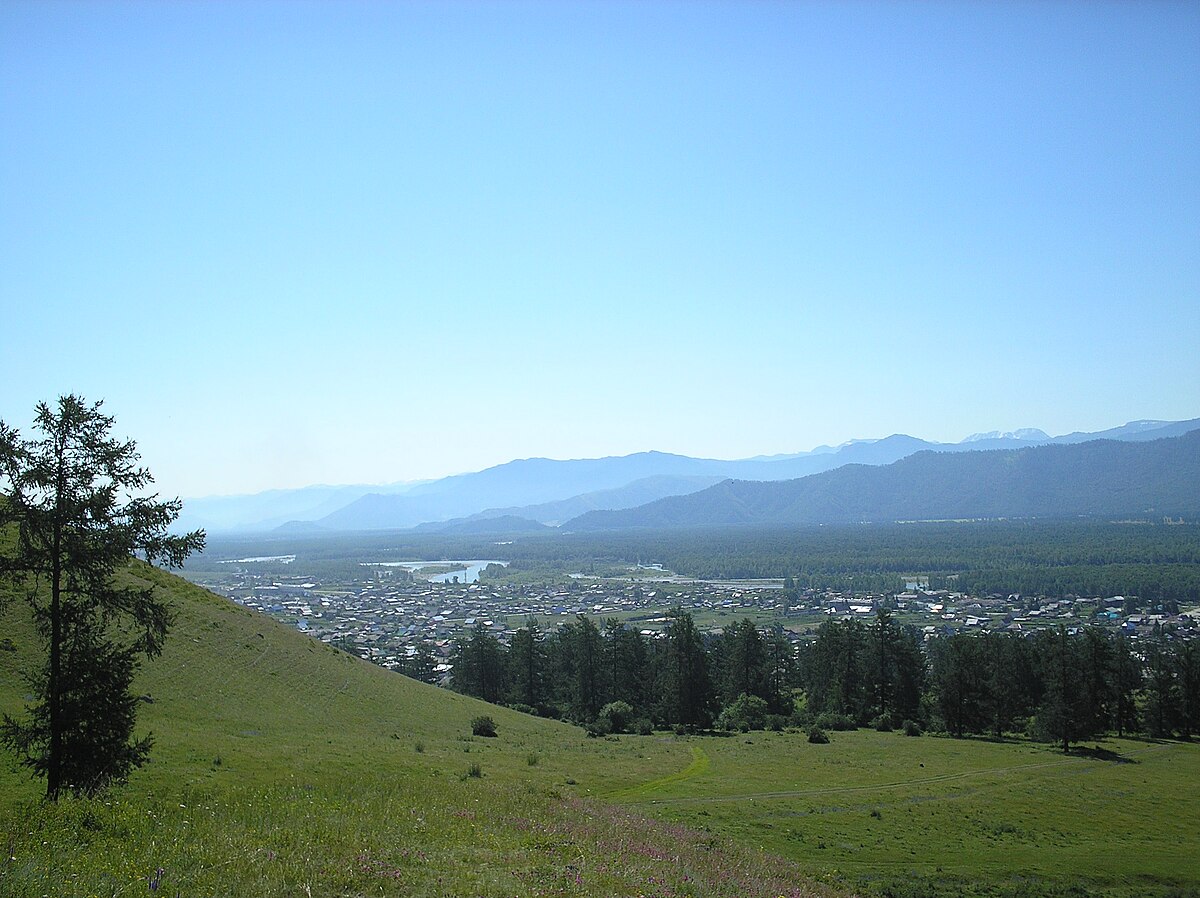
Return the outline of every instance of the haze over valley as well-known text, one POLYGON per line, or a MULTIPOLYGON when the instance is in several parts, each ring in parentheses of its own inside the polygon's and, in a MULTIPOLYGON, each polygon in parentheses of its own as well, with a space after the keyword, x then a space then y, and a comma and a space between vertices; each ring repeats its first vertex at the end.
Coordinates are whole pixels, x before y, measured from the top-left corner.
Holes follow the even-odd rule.
MULTIPOLYGON (((182 528, 204 527, 213 532, 260 532, 278 529, 301 532, 403 529, 426 524, 426 529, 456 532, 533 528, 537 525, 593 528, 637 519, 591 515, 587 513, 636 508, 669 497, 699 493, 727 479, 743 481, 787 481, 854 465, 887 466, 920 452, 955 453, 1024 449, 1042 446, 1072 446, 1096 440, 1141 443, 1183 435, 1200 429, 1200 418, 1176 422, 1138 421, 1096 433, 1073 433, 1053 438, 1036 429, 974 435, 956 444, 939 444, 900 434, 876 440, 855 440, 838 447, 821 446, 809 452, 724 461, 650 452, 621 457, 562 461, 540 458, 518 460, 477 472, 429 482, 377 486, 312 487, 251 495, 187 499, 178 525, 182 528)), ((864 504, 852 512, 798 508, 791 520, 812 523, 839 520, 889 520, 945 517, 1064 516, 1078 514, 1137 514, 1157 507, 1162 514, 1193 514, 1199 509, 1190 468, 1171 470, 1173 495, 1128 496, 1115 504, 1072 505, 1048 496, 1042 504, 1000 505, 983 501, 938 505, 864 504)), ((681 512, 665 518, 648 509, 646 522, 678 525, 714 523, 711 511, 681 512)), ((951 471, 947 465, 927 458, 924 479, 940 479, 939 470, 951 471)), ((985 477, 985 468, 959 465, 955 477, 985 477)), ((1106 474, 1115 487, 1127 474, 1114 467, 1106 474)), ((857 472, 833 491, 850 489, 857 472)), ((1074 456, 1069 452, 1058 455, 1064 461, 1074 456)))
POLYGON ((713 0, 221 0, 4 0, 0 11, 0 896, 18 898, 253 896, 297 898, 1198 898, 1200 880, 1200 3, 1172 0, 1131 3, 952 3, 713 0))

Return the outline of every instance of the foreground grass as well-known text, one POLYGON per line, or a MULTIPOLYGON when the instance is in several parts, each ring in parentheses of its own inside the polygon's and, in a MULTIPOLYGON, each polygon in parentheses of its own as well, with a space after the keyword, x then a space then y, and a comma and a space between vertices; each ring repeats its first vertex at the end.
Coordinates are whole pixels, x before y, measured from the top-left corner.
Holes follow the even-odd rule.
MULTIPOLYGON (((145 667, 135 686, 144 697, 139 727, 157 735, 151 763, 135 773, 127 786, 99 799, 41 803, 40 788, 5 754, 0 760, 0 896, 285 895, 540 896, 544 895, 803 896, 841 893, 810 881, 798 866, 715 834, 696 832, 597 802, 593 796, 687 767, 691 748, 673 737, 587 739, 579 728, 540 720, 411 681, 334 650, 235 605, 152 571, 141 572, 175 593, 176 621, 163 656, 145 667), (470 720, 483 712, 494 716, 499 738, 471 737, 470 720)), ((18 714, 23 700, 17 671, 31 660, 32 635, 16 604, 0 622, 20 650, 0 652, 0 711, 18 714)))
POLYGON ((0 891, 7 895, 319 895, 506 896, 519 895, 796 896, 833 894, 798 877, 794 866, 716 838, 581 800, 555 798, 516 783, 500 786, 454 780, 431 783, 417 796, 410 787, 381 778, 314 787, 300 785, 213 794, 207 791, 164 797, 123 795, 104 802, 73 800, 40 809, 7 834, 9 859, 0 870, 0 891))
POLYGON ((796 861, 813 874, 884 894, 1049 894, 1144 895, 1200 894, 1200 745, 1108 739, 1066 757, 1050 746, 1024 742, 970 741, 859 731, 831 734, 831 745, 814 745, 798 734, 755 733, 745 736, 693 739, 693 750, 706 760, 693 776, 662 779, 612 793, 614 798, 665 820, 725 835, 796 861))

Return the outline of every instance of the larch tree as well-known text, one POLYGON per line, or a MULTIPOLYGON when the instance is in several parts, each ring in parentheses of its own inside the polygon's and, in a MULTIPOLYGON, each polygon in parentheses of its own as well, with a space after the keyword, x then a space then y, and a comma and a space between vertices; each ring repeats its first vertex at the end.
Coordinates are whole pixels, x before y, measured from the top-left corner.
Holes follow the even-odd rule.
POLYGON ((164 501, 143 493, 153 481, 148 470, 140 466, 135 443, 112 437, 113 418, 102 413, 100 405, 71 394, 60 398, 55 409, 42 402, 36 408, 32 440, 0 421, 0 571, 23 595, 46 651, 42 662, 29 676, 33 699, 23 720, 4 715, 0 737, 36 775, 45 777, 47 798, 56 800, 64 790, 87 795, 122 780, 147 760, 151 738, 133 739, 138 699, 129 692, 140 658, 159 654, 170 622, 170 610, 151 585, 125 574, 137 554, 152 564, 180 567, 188 555, 204 548, 203 530, 175 536, 167 530, 182 509, 180 499, 164 501))

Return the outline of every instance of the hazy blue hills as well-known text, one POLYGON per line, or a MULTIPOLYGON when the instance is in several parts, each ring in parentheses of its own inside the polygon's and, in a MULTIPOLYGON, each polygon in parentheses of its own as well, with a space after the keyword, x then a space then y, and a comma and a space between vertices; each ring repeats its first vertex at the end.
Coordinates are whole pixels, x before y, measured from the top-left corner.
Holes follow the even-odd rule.
POLYGON ((1144 517, 1182 516, 1194 519, 1200 512, 1200 429, 1181 436, 1152 440, 1103 440, 1002 450, 967 452, 922 452, 885 466, 853 465, 795 480, 779 482, 726 481, 691 495, 666 498, 635 509, 590 512, 562 526, 571 531, 748 523, 803 524, 987 518, 1085 516, 1144 517))
POLYGON ((287 532, 405 529, 428 523, 511 516, 554 526, 593 511, 629 509, 667 497, 692 494, 726 479, 746 481, 784 481, 830 471, 849 465, 887 465, 919 452, 958 453, 1076 443, 1101 436, 1120 441, 1142 441, 1177 435, 1200 427, 1200 419, 1182 422, 1138 421, 1098 434, 1071 434, 1053 438, 1036 429, 976 434, 957 444, 935 443, 899 433, 877 440, 854 440, 837 447, 821 446, 809 452, 734 460, 705 459, 660 452, 645 452, 613 457, 567 460, 536 458, 517 460, 478 471, 425 482, 275 490, 254 495, 187 499, 180 527, 204 527, 213 532, 260 531, 276 529, 287 532))
POLYGON ((502 515, 494 517, 458 519, 445 522, 419 524, 414 530, 425 532, 433 532, 454 535, 483 535, 524 533, 551 530, 549 526, 529 518, 512 515, 502 515))
POLYGON ((459 520, 467 521, 514 517, 527 519, 554 526, 592 510, 605 510, 631 508, 669 496, 686 494, 706 488, 728 478, 718 475, 659 475, 639 479, 620 487, 585 493, 561 500, 534 505, 486 510, 459 520))

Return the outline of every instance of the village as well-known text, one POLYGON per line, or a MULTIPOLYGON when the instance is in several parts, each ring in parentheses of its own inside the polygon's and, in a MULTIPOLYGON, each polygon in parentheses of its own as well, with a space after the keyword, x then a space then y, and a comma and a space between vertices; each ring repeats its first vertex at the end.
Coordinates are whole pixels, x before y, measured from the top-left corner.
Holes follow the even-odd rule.
POLYGON ((947 590, 929 590, 921 580, 909 582, 902 593, 848 595, 837 591, 788 588, 783 580, 703 581, 678 578, 656 566, 630 568, 630 577, 586 577, 579 573, 563 584, 531 585, 506 582, 497 566, 412 565, 364 565, 360 581, 327 583, 316 577, 263 569, 263 564, 250 565, 218 580, 200 575, 193 578, 199 585, 296 628, 321 641, 391 669, 401 669, 420 649, 431 653, 439 681, 449 678, 454 641, 466 630, 482 624, 503 644, 533 619, 544 633, 584 615, 601 624, 614 620, 652 639, 661 635, 676 604, 691 614, 701 630, 712 633, 746 617, 761 627, 778 626, 794 645, 812 639, 824 620, 858 618, 868 623, 880 608, 889 610, 899 624, 918 627, 926 642, 961 630, 1032 634, 1043 627, 1064 625, 1071 633, 1087 625, 1122 631, 1134 641, 1157 635, 1188 637, 1200 635, 1200 608, 1147 613, 1125 596, 1048 598, 1007 595, 974 596, 947 590))

